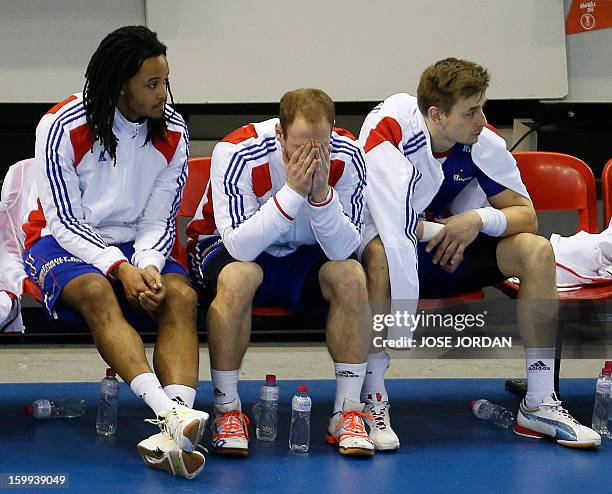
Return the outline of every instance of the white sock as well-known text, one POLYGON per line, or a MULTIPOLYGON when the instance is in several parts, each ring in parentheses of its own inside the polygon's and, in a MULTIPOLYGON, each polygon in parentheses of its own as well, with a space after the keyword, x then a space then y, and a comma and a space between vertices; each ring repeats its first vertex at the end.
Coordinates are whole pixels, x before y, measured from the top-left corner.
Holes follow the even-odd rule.
POLYGON ((525 348, 526 361, 528 390, 525 399, 526 407, 535 407, 540 405, 545 398, 549 398, 554 391, 555 353, 555 348, 525 348))
POLYGON ((176 405, 166 394, 163 390, 161 385, 157 377, 154 373, 149 372, 138 375, 134 378, 130 384, 130 387, 134 393, 141 397, 157 416, 161 410, 169 410, 176 405))
POLYGON ((238 398, 238 391, 237 389, 239 369, 228 371, 219 371, 211 368, 211 374, 214 394, 213 401, 216 404, 226 404, 231 402, 238 398))
POLYGON ((196 393, 196 389, 184 385, 178 384, 173 384, 163 387, 164 391, 169 398, 173 400, 178 397, 187 407, 192 408, 194 404, 195 400, 196 393))
POLYGON ((366 372, 363 386, 361 392, 361 401, 387 401, 388 397, 385 385, 384 377, 385 373, 389 366, 390 358, 387 352, 382 351, 377 353, 370 353, 368 356, 366 372))
POLYGON ((12 309, 13 301, 5 291, 0 291, 0 326, 2 326, 5 321, 8 317, 12 309))
POLYGON ((336 388, 336 392, 333 413, 343 410, 344 399, 348 399, 354 402, 360 402, 360 394, 364 380, 367 366, 366 362, 358 364, 340 363, 335 362, 336 388))

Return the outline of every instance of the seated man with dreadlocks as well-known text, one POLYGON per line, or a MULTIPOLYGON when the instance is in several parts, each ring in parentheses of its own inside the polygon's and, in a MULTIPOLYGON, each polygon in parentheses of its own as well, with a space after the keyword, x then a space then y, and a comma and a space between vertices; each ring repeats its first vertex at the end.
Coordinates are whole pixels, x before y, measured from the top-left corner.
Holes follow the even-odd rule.
POLYGON ((36 130, 35 173, 39 198, 32 206, 24 229, 26 233, 24 259, 29 277, 41 287, 47 312, 58 319, 69 310, 77 311, 87 322, 101 356, 155 412, 161 432, 139 443, 138 448, 145 462, 152 466, 186 478, 194 478, 204 466, 204 456, 196 450, 209 415, 193 409, 198 377, 198 344, 196 328, 196 295, 182 267, 169 256, 175 239, 175 219, 187 175, 188 133, 182 117, 165 103, 169 92, 166 46, 146 27, 129 26, 118 29, 105 37, 89 62, 83 94, 75 94, 53 107, 42 118, 36 130), (140 336, 122 315, 118 295, 149 314, 158 324, 159 332, 153 358, 155 372, 149 365, 140 336))

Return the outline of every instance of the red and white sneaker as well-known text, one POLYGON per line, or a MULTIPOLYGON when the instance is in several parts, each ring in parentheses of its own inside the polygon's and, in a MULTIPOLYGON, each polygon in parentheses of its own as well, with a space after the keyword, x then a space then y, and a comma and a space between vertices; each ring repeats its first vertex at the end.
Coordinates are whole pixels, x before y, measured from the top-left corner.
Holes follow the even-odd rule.
POLYGON ((241 403, 239 397, 227 404, 214 405, 214 416, 212 424, 212 449, 214 453, 223 455, 236 456, 248 456, 248 429, 249 419, 241 410, 241 403))
POLYGON ((525 405, 525 400, 521 400, 516 423, 512 429, 518 435, 536 439, 540 439, 546 436, 554 439, 560 445, 576 448, 589 448, 601 446, 601 437, 597 432, 581 424, 575 419, 570 414, 562 405, 554 392, 551 397, 546 400, 537 407, 529 408, 525 405))
POLYGON ((364 413, 365 404, 345 399, 343 406, 343 410, 334 414, 330 417, 328 428, 326 435, 326 441, 330 444, 337 444, 340 454, 355 456, 372 456, 374 453, 374 444, 367 433, 364 422, 364 418, 371 419, 370 415, 364 413))
POLYGON ((400 448, 400 442, 398 437, 391 427, 389 410, 390 406, 387 395, 386 397, 377 392, 376 395, 366 401, 365 411, 371 418, 365 416, 364 419, 370 431, 369 436, 374 444, 376 450, 395 450, 400 448))

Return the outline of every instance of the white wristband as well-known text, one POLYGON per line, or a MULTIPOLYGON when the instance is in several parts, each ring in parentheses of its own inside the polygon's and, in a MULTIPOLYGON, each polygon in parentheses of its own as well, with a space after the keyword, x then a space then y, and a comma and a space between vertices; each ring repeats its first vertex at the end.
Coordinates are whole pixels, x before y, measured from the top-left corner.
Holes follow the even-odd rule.
POLYGON ((423 229, 422 235, 418 242, 429 242, 438 232, 444 228, 444 224, 426 221, 422 221, 423 229))
POLYGON ((506 230, 507 224, 507 219, 505 215, 501 210, 491 207, 485 207, 483 208, 475 209, 482 221, 481 232, 490 236, 499 237, 503 235, 506 230))

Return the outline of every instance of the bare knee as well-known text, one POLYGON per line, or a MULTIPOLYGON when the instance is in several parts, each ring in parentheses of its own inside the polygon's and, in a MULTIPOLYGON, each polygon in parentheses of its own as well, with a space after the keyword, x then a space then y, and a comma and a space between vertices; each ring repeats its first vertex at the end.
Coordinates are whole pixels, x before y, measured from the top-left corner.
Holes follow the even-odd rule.
POLYGON ((319 277, 322 291, 324 298, 330 301, 334 300, 349 305, 357 305, 367 301, 366 277, 363 267, 355 260, 350 259, 341 261, 330 261, 324 264, 319 273, 319 277))
POLYGON ((197 305, 197 295, 195 291, 188 282, 187 279, 180 275, 176 275, 176 277, 165 276, 163 281, 167 291, 166 296, 166 300, 173 308, 177 308, 183 311, 192 311, 197 305))
POLYGON ((98 307, 107 303, 116 301, 115 293, 110 283, 104 276, 95 274, 87 274, 74 279, 68 283, 64 289, 63 297, 68 298, 71 305, 80 305, 84 307, 98 307))
POLYGON ((385 275, 388 277, 388 265, 384 246, 379 237, 374 237, 367 245, 363 253, 363 262, 364 268, 368 277, 372 275, 378 276, 385 275))
POLYGON ((531 274, 541 276, 547 274, 553 274, 555 270, 555 261, 554 252, 550 243, 545 237, 527 233, 517 235, 516 244, 518 259, 518 265, 520 272, 515 274, 519 276, 527 277, 531 274))
POLYGON ((234 262, 225 266, 222 270, 218 278, 217 287, 217 297, 220 297, 236 306, 242 306, 251 304, 254 295, 263 280, 263 272, 260 266, 251 262, 234 262))
POLYGON ((388 264, 383 243, 378 236, 369 242, 364 250, 362 258, 364 268, 367 279, 368 289, 378 291, 389 286, 389 275, 388 264))
POLYGON ((74 279, 66 285, 62 294, 63 301, 78 311, 90 324, 99 320, 110 321, 114 315, 120 314, 120 311, 117 299, 110 283, 104 276, 95 274, 87 274, 74 279))

